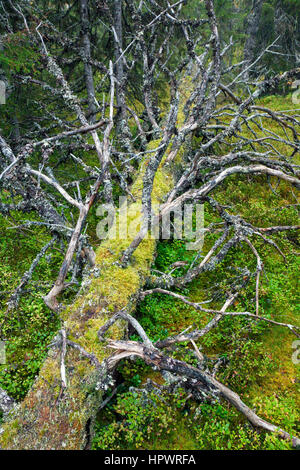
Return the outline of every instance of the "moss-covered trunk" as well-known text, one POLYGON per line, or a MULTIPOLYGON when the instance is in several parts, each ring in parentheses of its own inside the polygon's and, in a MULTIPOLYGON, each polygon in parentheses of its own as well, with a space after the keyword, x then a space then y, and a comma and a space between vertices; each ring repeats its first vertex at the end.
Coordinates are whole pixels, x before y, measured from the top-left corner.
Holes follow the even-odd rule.
MULTIPOLYGON (((0 445, 2 449, 84 449, 88 443, 90 424, 100 405, 104 391, 97 386, 100 378, 96 368, 75 349, 67 348, 66 366, 68 385, 62 397, 59 399, 61 382, 60 371, 60 348, 52 348, 31 390, 4 426, 4 430, 0 437, 0 445)), ((131 264, 125 269, 115 263, 131 241, 130 236, 127 240, 113 239, 106 239, 96 251, 96 266, 75 302, 62 313, 69 339, 83 347, 87 352, 92 353, 101 361, 111 353, 98 339, 97 334, 100 327, 115 313, 125 306, 128 312, 134 310, 139 291, 149 273, 155 250, 155 241, 149 238, 144 240, 135 252, 131 264)), ((140 205, 143 175, 146 162, 141 165, 139 174, 132 188, 132 192, 137 201, 128 207, 128 220, 132 223, 138 223, 140 216, 140 205)), ((163 167, 157 172, 153 192, 153 204, 160 203, 163 197, 170 189, 172 178, 163 167)), ((118 321, 111 331, 115 339, 123 336, 125 329, 123 321, 118 321)), ((156 141, 151 143, 154 148, 160 144, 156 141)))

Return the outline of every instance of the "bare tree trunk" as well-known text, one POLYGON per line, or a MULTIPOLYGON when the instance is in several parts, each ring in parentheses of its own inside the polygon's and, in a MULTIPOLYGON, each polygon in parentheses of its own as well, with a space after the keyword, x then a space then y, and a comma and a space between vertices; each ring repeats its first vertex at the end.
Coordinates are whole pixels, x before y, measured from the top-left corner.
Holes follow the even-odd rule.
MULTIPOLYGON (((6 88, 8 84, 5 72, 0 63, 0 81, 4 83, 6 88)), ((0 37, 0 53, 3 53, 4 49, 3 40, 1 36, 0 37)), ((0 99, 0 105, 5 103, 5 96, 1 96, 0 99)), ((2 88, 1 89, 1 91, 4 91, 2 88)))
MULTIPOLYGON (((250 64, 255 59, 254 55, 257 42, 257 34, 259 29, 259 25, 261 16, 262 8, 264 0, 253 0, 252 7, 247 19, 247 23, 246 40, 244 48, 244 60, 250 64)), ((249 72, 246 72, 247 78, 249 72)))
POLYGON ((96 121, 96 113, 97 107, 95 99, 95 92, 93 76, 93 72, 91 62, 91 55, 90 32, 90 26, 88 6, 88 0, 81 0, 80 6, 81 8, 81 14, 82 34, 83 32, 82 41, 82 50, 84 65, 85 77, 89 108, 90 122, 93 123, 96 121))
POLYGON ((116 88, 116 98, 118 109, 118 113, 116 117, 116 125, 117 133, 120 136, 119 140, 122 145, 128 152, 132 152, 132 147, 130 141, 130 131, 127 122, 127 113, 125 92, 127 73, 124 69, 123 40, 122 11, 122 0, 114 0, 114 24, 113 28, 115 51, 115 66, 116 88))
POLYGON ((115 56, 115 73, 117 80, 116 92, 117 104, 120 109, 121 114, 125 113, 124 112, 124 93, 122 89, 123 85, 124 75, 124 70, 123 61, 121 57, 122 52, 123 48, 122 8, 122 0, 114 0, 114 16, 115 56))

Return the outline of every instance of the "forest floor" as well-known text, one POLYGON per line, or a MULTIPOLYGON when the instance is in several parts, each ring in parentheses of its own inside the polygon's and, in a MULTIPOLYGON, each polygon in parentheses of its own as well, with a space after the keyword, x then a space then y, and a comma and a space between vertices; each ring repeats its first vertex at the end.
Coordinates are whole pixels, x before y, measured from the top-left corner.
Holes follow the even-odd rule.
MULTIPOLYGON (((125 360, 119 367, 119 392, 98 416, 93 449, 289 449, 290 445, 271 435, 256 432, 228 403, 205 400, 196 404, 182 388, 171 394, 165 391, 142 391, 148 378, 163 385, 162 377, 138 360, 132 364, 125 360)), ((206 358, 205 367, 211 370, 219 357, 224 359, 217 375, 218 379, 240 394, 243 400, 262 417, 295 434, 300 434, 300 367, 292 361, 294 336, 287 329, 248 319, 225 317, 218 327, 196 343, 206 358)), ((49 239, 43 229, 11 229, 22 222, 15 213, 9 218, 0 217, 0 316, 1 334, 7 341, 7 364, 0 366, 0 386, 16 399, 22 399, 30 387, 47 353, 46 347, 58 328, 59 320, 44 305, 42 297, 52 283, 62 259, 60 251, 42 260, 17 311, 6 313, 8 293, 13 291, 37 252, 49 239)), ((274 238, 286 256, 286 263, 276 250, 256 239, 255 245, 263 260, 265 272, 261 279, 260 292, 260 314, 277 321, 299 324, 298 274, 299 270, 299 238, 296 232, 277 234, 274 238)), ((273 191, 265 183, 265 177, 231 177, 213 196, 235 213, 239 213, 248 221, 259 227, 275 225, 293 225, 298 223, 297 200, 288 185, 271 180, 273 191)), ((145 298, 139 305, 136 314, 151 339, 163 338, 181 331, 192 325, 202 326, 211 318, 168 296, 157 294, 145 298)), ((181 292, 195 302, 211 299, 210 307, 220 307, 229 285, 240 275, 240 269, 249 264, 255 271, 256 261, 246 245, 232 250, 215 272, 203 274, 181 292)), ((184 239, 158 242, 158 255, 153 268, 167 273, 175 260, 191 261, 196 253, 187 250, 184 239)), ((253 311, 255 291, 254 282, 249 282, 234 306, 237 311, 253 311)), ((289 95, 263 98, 260 103, 277 110, 296 108, 289 95)), ((182 344, 173 351, 174 356, 195 363, 192 346, 182 344)), ((207 234, 202 255, 206 255, 216 238, 216 234, 207 234)), ((205 206, 205 226, 220 220, 205 206)), ((183 275, 185 268, 176 270, 176 275, 183 275)), ((64 299, 71 302, 75 293, 64 299)))

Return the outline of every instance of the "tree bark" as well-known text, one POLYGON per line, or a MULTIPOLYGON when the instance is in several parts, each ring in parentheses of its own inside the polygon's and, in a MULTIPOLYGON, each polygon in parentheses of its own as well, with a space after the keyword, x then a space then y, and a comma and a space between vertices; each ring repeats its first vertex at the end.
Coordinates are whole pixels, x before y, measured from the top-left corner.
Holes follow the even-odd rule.
POLYGON ((91 54, 90 31, 90 26, 88 6, 88 0, 81 0, 80 6, 81 8, 81 14, 82 36, 82 51, 84 62, 85 79, 87 92, 90 119, 89 119, 91 123, 95 123, 96 119, 96 115, 97 107, 95 99, 95 90, 94 85, 93 72, 91 62, 91 54))
MULTIPOLYGON (((255 59, 254 55, 257 42, 257 34, 259 29, 259 25, 261 16, 262 8, 264 0, 253 0, 252 7, 247 19, 246 40, 244 48, 244 60, 247 61, 248 65, 255 59)), ((248 77, 248 70, 246 73, 248 77)))
POLYGON ((121 57, 122 52, 123 48, 123 42, 122 19, 122 0, 114 0, 114 18, 115 40, 115 67, 117 82, 116 91, 117 104, 121 111, 121 115, 124 111, 124 94, 122 90, 124 75, 124 70, 123 61, 121 57))

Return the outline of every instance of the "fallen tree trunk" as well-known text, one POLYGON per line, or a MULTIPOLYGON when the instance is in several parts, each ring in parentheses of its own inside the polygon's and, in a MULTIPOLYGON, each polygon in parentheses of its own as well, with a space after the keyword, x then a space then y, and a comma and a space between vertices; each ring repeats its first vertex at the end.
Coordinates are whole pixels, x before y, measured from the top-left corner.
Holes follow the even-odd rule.
MULTIPOLYGON (((67 354, 65 363, 67 387, 62 390, 61 383, 61 360, 59 350, 52 348, 32 388, 22 403, 10 415, 0 436, 0 445, 2 449, 84 449, 90 444, 92 423, 112 378, 75 348, 67 354)), ((144 239, 135 253, 131 264, 124 269, 117 263, 122 253, 133 240, 129 237, 125 240, 117 239, 108 239, 103 242, 96 252, 95 266, 73 305, 69 306, 61 315, 68 338, 92 355, 101 363, 111 353, 98 341, 97 332, 114 313, 124 308, 130 312, 134 309, 139 292, 148 276, 155 251, 155 239, 144 239)), ((168 169, 161 167, 156 176, 152 196, 153 205, 158 204, 170 189, 173 181, 168 169)), ((141 197, 143 175, 146 164, 146 160, 142 165, 137 178, 132 188, 132 195, 139 201, 141 197)), ((135 202, 128 207, 128 218, 131 223, 139 223, 141 207, 139 202, 135 202)), ((122 320, 114 325, 113 332, 114 339, 124 338, 125 324, 122 320)))
MULTIPOLYGON (((184 286, 202 272, 214 269, 225 257, 230 249, 245 241, 257 258, 256 310, 258 314, 259 280, 262 264, 258 252, 248 239, 250 235, 258 235, 282 254, 279 248, 238 215, 233 215, 208 195, 232 174, 261 174, 280 178, 299 188, 295 164, 287 163, 286 156, 276 150, 274 142, 281 143, 295 154, 298 150, 297 115, 284 114, 252 105, 254 99, 267 92, 276 84, 291 77, 290 73, 260 83, 251 94, 247 84, 245 99, 238 98, 230 88, 243 74, 243 70, 229 85, 226 76, 235 66, 223 68, 222 58, 231 44, 221 47, 213 0, 205 0, 206 17, 199 23, 208 25, 199 36, 195 35, 195 23, 192 19, 182 20, 182 0, 163 9, 154 7, 152 19, 132 2, 127 2, 137 34, 123 52, 121 40, 121 1, 116 1, 118 18, 114 33, 117 50, 117 69, 124 68, 124 81, 104 53, 109 66, 99 63, 96 88, 93 79, 93 61, 91 54, 90 33, 98 23, 91 24, 89 16, 89 2, 81 0, 82 55, 86 82, 89 122, 82 107, 86 102, 72 93, 72 87, 78 88, 77 78, 68 83, 58 60, 52 55, 57 49, 57 31, 53 36, 42 31, 42 21, 32 32, 22 11, 14 8, 27 32, 51 78, 51 85, 30 77, 23 77, 21 81, 38 84, 53 108, 52 93, 57 99, 57 112, 60 117, 63 105, 68 109, 66 122, 54 114, 54 127, 46 128, 34 121, 38 130, 24 134, 26 144, 16 156, 4 138, 0 138, 3 168, 0 175, 11 195, 23 196, 25 205, 0 204, 2 212, 6 214, 11 210, 28 211, 40 190, 40 181, 49 187, 48 197, 60 208, 62 199, 79 215, 70 242, 68 237, 68 248, 56 282, 44 300, 53 311, 60 311, 57 297, 68 284, 65 280, 77 249, 78 261, 73 270, 72 281, 76 278, 82 253, 89 253, 89 245, 80 246, 80 239, 87 215, 101 186, 103 199, 110 204, 113 199, 113 177, 120 181, 118 189, 129 193, 134 201, 125 217, 140 229, 137 235, 108 239, 89 260, 95 265, 74 303, 63 311, 61 329, 35 382, 24 402, 11 412, 0 438, 0 446, 7 449, 83 449, 91 442, 92 423, 97 411, 106 401, 103 397, 111 384, 113 369, 108 350, 103 345, 99 333, 108 322, 112 327, 112 339, 116 342, 123 338, 126 328, 124 313, 133 311, 140 290, 149 274, 156 243, 147 238, 149 220, 157 221, 188 200, 206 202, 221 216, 222 233, 200 264, 192 265, 183 277, 177 279, 170 274, 151 280, 154 287, 184 286), (48 176, 34 166, 41 161, 46 164, 59 139, 90 132, 94 145, 79 141, 75 144, 76 154, 71 156, 96 183, 91 186, 83 204, 80 189, 81 178, 60 184, 53 173, 57 165, 46 168, 48 176), (130 81, 141 66, 143 71, 142 99, 133 104, 140 116, 121 103, 135 101, 133 93, 116 101, 120 112, 115 114, 115 86, 122 96, 126 87, 125 70, 130 71, 130 81), (166 163, 178 162, 184 141, 189 144, 182 175, 174 185, 166 163), (266 114, 284 129, 284 136, 270 130, 266 138, 259 135, 265 130, 262 123, 266 114), (130 193, 132 166, 128 163, 146 153, 151 156, 142 163, 137 179, 130 193), (178 28, 185 47, 175 61, 168 56, 173 44, 171 38, 177 35, 178 28), (87 165, 76 153, 83 149, 95 150, 100 167, 87 165), (216 100, 220 88, 234 100, 234 107, 220 107, 216 100), (101 121, 105 126, 101 140, 93 124, 97 114, 103 109, 101 121), (25 158, 37 148, 41 148, 33 167, 25 158), (146 136, 161 136, 145 151, 146 136), (162 89, 161 72, 165 75, 169 84, 169 93, 162 89), (64 188, 77 186, 78 194, 75 198, 64 188), (159 217, 152 217, 154 205, 162 205, 159 217), (136 124, 128 134, 130 113, 136 124), (98 104, 95 94, 100 97, 103 91, 102 107, 98 104), (62 128, 58 134, 51 135, 57 124, 62 128), (177 80, 184 70, 186 83, 177 80), (74 130, 69 124, 77 122, 82 126, 74 130), (240 135, 245 125, 252 133, 240 135), (257 134, 249 128, 250 124, 258 126, 257 134), (161 113, 158 103, 166 108, 166 113, 161 113), (180 101, 185 101, 180 112, 180 118, 178 111, 180 101), (165 30, 165 39, 160 42, 161 32, 165 30), (23 192, 24 179, 29 182, 23 192), (114 129, 114 118, 120 121, 114 129), (51 86, 54 78, 58 87, 51 86), (203 45, 202 37, 208 37, 203 45), (52 196, 52 188, 58 196, 52 196), (128 64, 125 55, 128 50, 128 64)), ((45 197, 39 197, 36 211, 45 218, 45 197)), ((33 26, 36 22, 36 12, 27 10, 33 26)), ((120 210, 112 230, 123 216, 120 210)), ((61 224, 47 224, 52 231, 61 224)), ((129 354, 125 351, 119 354, 119 359, 129 354)), ((9 16, 5 10, 3 14, 9 23, 9 16)), ((53 215, 48 203, 46 212, 53 215)))

